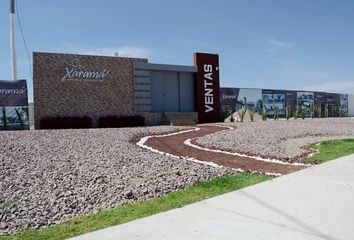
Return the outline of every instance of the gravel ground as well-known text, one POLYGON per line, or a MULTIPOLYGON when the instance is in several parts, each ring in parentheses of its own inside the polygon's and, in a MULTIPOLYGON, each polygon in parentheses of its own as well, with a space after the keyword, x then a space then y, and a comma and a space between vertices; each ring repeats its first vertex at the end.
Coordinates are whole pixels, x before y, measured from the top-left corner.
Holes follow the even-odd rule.
POLYGON ((242 153, 254 156, 261 156, 267 158, 273 158, 290 161, 300 161, 303 156, 309 152, 304 147, 310 144, 326 140, 346 138, 354 138, 354 119, 346 118, 332 118, 327 119, 285 120, 281 120, 277 121, 269 120, 265 122, 260 121, 256 122, 233 123, 227 124, 235 129, 224 132, 211 134, 197 140, 198 144, 206 147, 242 153))
POLYGON ((149 152, 129 142, 133 137, 175 131, 177 127, 150 127, 147 128, 67 130, 49 130, 6 132, 0 132, 0 234, 12 234, 28 228, 42 228, 63 222, 76 215, 92 213, 100 210, 135 201, 164 195, 168 193, 191 185, 199 180, 205 180, 231 172, 224 168, 214 168, 149 152))

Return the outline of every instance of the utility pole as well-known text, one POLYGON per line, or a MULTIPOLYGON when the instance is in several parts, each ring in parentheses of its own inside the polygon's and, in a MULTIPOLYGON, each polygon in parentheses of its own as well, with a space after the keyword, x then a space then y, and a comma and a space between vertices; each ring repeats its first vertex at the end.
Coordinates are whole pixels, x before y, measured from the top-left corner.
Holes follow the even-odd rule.
POLYGON ((11 61, 12 71, 11 75, 12 77, 12 81, 17 80, 17 67, 16 52, 15 25, 15 0, 10 0, 10 39, 11 57, 11 61))

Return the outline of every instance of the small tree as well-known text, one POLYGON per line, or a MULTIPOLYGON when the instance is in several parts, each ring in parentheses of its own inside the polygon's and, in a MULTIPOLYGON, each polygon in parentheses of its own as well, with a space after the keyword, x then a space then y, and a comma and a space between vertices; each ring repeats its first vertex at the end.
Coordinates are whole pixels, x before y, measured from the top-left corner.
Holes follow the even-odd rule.
POLYGON ((342 117, 342 110, 341 106, 338 105, 337 108, 338 106, 339 117, 342 117))
POLYGON ((238 113, 240 118, 240 122, 243 122, 244 120, 244 118, 247 112, 247 108, 244 106, 242 106, 242 108, 238 110, 238 113))
POLYGON ((253 108, 252 110, 248 110, 248 111, 250 118, 251 122, 254 122, 254 115, 255 113, 253 108))
POLYGON ((267 119, 267 111, 264 105, 263 105, 261 110, 262 120, 262 121, 266 121, 267 119))
POLYGON ((222 108, 221 111, 221 116, 223 121, 225 121, 230 115, 232 111, 232 110, 222 108))
POLYGON ((286 121, 287 120, 291 119, 290 118, 291 105, 289 105, 287 104, 285 108, 286 121))
POLYGON ((328 118, 329 116, 328 104, 325 104, 325 118, 328 118))
POLYGON ((313 119, 315 115, 315 111, 316 109, 314 103, 315 102, 311 102, 310 104, 311 118, 313 119))
POLYGON ((300 106, 298 103, 295 108, 294 117, 294 119, 297 119, 300 114, 301 110, 300 106))
POLYGON ((335 104, 333 107, 333 112, 335 113, 332 113, 332 117, 341 117, 341 115, 340 111, 341 113, 339 105, 335 104))
POLYGON ((234 117, 234 113, 235 112, 231 111, 230 120, 230 122, 234 122, 235 121, 234 117))
POLYGON ((278 106, 274 106, 274 116, 273 117, 275 121, 279 119, 279 107, 278 106))
POLYGON ((322 110, 321 105, 318 105, 317 107, 318 117, 321 118, 322 116, 322 110))

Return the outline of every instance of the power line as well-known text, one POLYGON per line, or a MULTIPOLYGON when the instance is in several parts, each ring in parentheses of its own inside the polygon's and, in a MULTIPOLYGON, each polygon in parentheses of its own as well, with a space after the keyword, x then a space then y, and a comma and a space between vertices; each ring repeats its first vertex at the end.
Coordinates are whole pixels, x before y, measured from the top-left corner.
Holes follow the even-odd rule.
POLYGON ((15 0, 15 6, 17 14, 16 13, 17 17, 19 26, 22 38, 24 44, 28 59, 30 71, 30 75, 32 79, 33 78, 32 71, 32 64, 31 59, 28 48, 26 40, 24 36, 24 35, 21 22, 20 19, 20 14, 18 10, 17 0, 16 2, 15 0))

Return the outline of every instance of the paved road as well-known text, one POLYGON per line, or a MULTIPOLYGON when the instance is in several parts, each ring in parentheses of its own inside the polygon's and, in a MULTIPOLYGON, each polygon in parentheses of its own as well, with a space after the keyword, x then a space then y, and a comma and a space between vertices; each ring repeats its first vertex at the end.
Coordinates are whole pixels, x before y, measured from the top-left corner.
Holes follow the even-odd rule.
POLYGON ((297 172, 266 182, 184 207, 121 225, 94 232, 75 238, 77 240, 88 239, 125 240, 152 239, 150 240, 211 239, 229 240, 240 239, 256 240, 263 239, 299 239, 303 240, 326 239, 354 239, 354 154, 334 161, 297 172))

